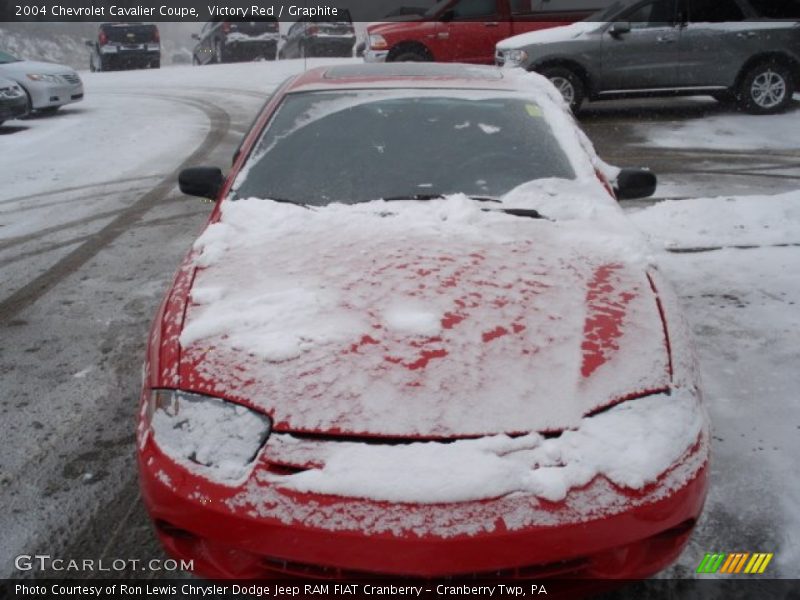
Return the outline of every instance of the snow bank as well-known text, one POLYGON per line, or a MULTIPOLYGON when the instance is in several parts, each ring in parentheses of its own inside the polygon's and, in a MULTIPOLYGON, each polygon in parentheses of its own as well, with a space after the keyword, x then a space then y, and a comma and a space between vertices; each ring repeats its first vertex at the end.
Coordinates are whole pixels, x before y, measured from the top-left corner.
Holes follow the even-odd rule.
POLYGON ((723 197, 665 201, 640 211, 629 213, 629 217, 637 227, 647 234, 656 245, 669 249, 722 246, 795 244, 800 243, 800 190, 773 196, 723 197))

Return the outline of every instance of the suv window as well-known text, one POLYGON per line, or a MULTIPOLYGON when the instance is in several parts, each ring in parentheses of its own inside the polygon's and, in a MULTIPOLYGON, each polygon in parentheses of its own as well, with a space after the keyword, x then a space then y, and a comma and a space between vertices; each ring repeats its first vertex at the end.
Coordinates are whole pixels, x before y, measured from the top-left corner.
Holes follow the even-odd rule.
POLYGON ((675 19, 675 4, 674 0, 656 0, 639 6, 638 6, 623 19, 631 22, 631 26, 636 29, 666 27, 672 25, 675 19))
POLYGON ((777 2, 774 0, 751 0, 750 4, 759 16, 767 18, 782 19, 791 19, 793 20, 800 19, 800 0, 782 0, 782 2, 777 2))
POLYGON ((744 20, 745 16, 737 3, 733 0, 690 0, 689 5, 689 22, 732 22, 744 20))
POLYGON ((452 7, 455 19, 464 18, 471 18, 495 15, 497 11, 496 4, 496 0, 460 0, 457 4, 452 7))
POLYGON ((111 42, 118 43, 141 43, 154 42, 158 40, 157 26, 150 24, 103 24, 99 28, 107 37, 111 42))
POLYGON ((510 5, 511 9, 511 13, 516 15, 523 14, 529 14, 533 13, 532 0, 511 0, 510 5))

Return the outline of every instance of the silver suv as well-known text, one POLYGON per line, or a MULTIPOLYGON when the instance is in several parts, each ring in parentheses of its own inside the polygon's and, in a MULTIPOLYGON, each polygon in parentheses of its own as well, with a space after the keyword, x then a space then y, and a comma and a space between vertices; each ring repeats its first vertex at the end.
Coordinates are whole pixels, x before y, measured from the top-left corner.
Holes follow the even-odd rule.
POLYGON ((800 0, 620 0, 587 20, 563 27, 519 35, 500 42, 496 48, 496 61, 499 65, 514 66, 539 72, 551 79, 576 112, 585 99, 593 100, 635 96, 686 95, 711 95, 723 102, 736 102, 747 112, 758 114, 776 113, 788 107, 800 80, 800 0))

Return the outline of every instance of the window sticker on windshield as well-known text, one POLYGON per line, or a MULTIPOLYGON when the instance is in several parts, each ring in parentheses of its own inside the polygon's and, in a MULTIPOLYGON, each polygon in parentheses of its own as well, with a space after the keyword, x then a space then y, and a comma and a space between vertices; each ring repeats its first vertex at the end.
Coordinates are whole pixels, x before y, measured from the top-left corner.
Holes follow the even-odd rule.
POLYGON ((542 112, 539 106, 532 104, 526 104, 525 107, 528 114, 532 117, 542 117, 542 112))

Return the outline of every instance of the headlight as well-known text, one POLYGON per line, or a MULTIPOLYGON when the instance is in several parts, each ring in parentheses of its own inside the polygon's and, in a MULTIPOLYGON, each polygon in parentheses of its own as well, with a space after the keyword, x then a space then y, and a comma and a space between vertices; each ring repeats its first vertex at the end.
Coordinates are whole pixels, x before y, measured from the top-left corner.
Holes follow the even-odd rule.
POLYGON ((36 73, 28 74, 27 73, 27 77, 31 80, 36 81, 42 81, 54 83, 59 83, 60 81, 57 75, 46 74, 36 73))
POLYGON ((388 44, 382 35, 376 34, 371 34, 368 36, 369 44, 369 48, 377 50, 383 50, 388 48, 388 44))
POLYGON ((247 472, 270 433, 271 425, 269 418, 240 405, 215 398, 174 390, 153 390, 150 407, 152 433, 155 442, 170 458, 192 470, 198 469, 206 476, 215 480, 230 481, 241 479, 247 472))
POLYGON ((502 53, 505 61, 505 65, 512 66, 519 66, 528 59, 528 53, 523 50, 519 49, 503 50, 502 53))

